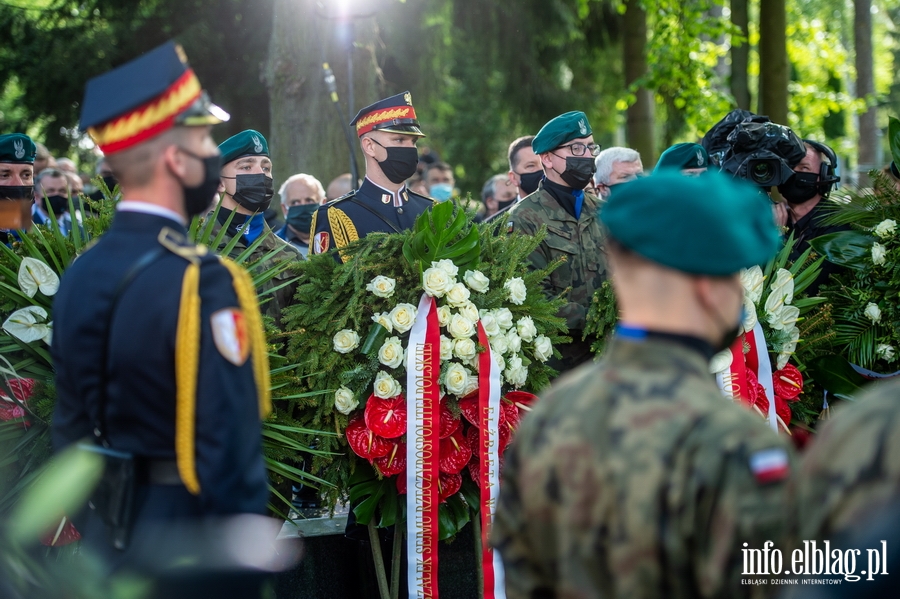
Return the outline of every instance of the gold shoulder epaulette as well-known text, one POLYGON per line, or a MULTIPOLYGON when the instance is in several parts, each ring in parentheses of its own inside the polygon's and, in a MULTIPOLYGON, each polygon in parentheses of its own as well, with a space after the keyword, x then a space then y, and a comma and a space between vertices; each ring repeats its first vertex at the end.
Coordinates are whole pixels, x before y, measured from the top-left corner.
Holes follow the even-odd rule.
POLYGON ((180 233, 168 227, 164 227, 160 232, 158 236, 158 242, 164 247, 173 253, 193 263, 198 262, 201 258, 207 254, 208 250, 205 246, 193 244, 180 233))

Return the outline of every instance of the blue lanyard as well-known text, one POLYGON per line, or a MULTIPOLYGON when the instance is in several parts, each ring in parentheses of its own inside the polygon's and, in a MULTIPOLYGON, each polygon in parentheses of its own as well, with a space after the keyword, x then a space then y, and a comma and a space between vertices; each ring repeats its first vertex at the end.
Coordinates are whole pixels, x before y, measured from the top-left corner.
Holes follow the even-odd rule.
POLYGON ((580 218, 580 214, 581 212, 584 199, 584 190, 576 190, 571 193, 575 199, 575 213, 576 219, 580 218))
POLYGON ((627 339, 633 341, 645 341, 648 335, 647 330, 642 328, 619 323, 616 327, 616 336, 620 338, 627 339))

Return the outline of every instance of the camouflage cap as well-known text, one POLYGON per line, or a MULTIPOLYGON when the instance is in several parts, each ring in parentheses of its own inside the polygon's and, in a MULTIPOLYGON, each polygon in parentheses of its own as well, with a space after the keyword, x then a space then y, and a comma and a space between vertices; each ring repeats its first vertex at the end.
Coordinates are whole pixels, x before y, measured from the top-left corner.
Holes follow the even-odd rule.
POLYGON ((672 146, 665 150, 660 157, 655 167, 654 172, 663 169, 694 169, 705 168, 709 166, 709 159, 706 149, 701 145, 694 143, 680 143, 672 146))
POLYGON ((612 237, 627 248, 649 260, 673 269, 696 275, 724 276, 736 273, 741 269, 767 262, 778 249, 780 239, 769 200, 753 186, 716 172, 708 172, 701 177, 687 177, 669 168, 647 177, 615 186, 607 202, 600 211, 600 217, 612 237))
POLYGON ((269 156, 268 144, 266 139, 260 132, 253 130, 245 130, 227 139, 218 146, 221 153, 221 161, 223 166, 228 163, 245 156, 269 156))
POLYGON ((36 156, 36 145, 29 136, 21 133, 12 133, 10 134, 0 135, 0 163, 10 163, 33 164, 36 156))
POLYGON ((592 130, 585 113, 578 111, 571 111, 558 116, 546 123, 532 141, 532 149, 535 154, 540 154, 553 150, 574 139, 583 138, 592 134, 592 130))

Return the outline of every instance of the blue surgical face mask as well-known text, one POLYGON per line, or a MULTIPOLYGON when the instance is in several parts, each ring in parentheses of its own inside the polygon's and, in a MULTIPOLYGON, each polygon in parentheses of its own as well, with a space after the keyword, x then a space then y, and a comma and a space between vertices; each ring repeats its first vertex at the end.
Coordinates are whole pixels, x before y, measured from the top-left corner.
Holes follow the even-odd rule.
POLYGON ((429 195, 434 199, 440 202, 448 201, 451 198, 453 190, 453 186, 448 183, 439 183, 432 185, 429 189, 429 195))

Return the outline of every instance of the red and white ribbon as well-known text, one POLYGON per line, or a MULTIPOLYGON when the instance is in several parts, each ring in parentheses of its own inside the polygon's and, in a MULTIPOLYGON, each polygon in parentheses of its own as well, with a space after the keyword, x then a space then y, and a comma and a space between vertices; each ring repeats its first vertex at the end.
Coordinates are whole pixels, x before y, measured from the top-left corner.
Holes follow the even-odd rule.
POLYGON ((407 376, 407 496, 407 538, 408 568, 407 573, 409 597, 417 599, 438 599, 438 561, 437 546, 439 534, 438 514, 439 500, 438 484, 439 470, 439 418, 440 331, 435 299, 423 293, 419 304, 415 323, 411 330, 406 360, 407 376))
POLYGON ((479 454, 480 512, 483 574, 484 578, 484 599, 505 599, 505 583, 503 566, 498 552, 493 551, 489 539, 499 492, 500 470, 500 439, 499 435, 501 404, 500 368, 492 355, 487 335, 480 321, 477 326, 479 344, 487 349, 479 355, 479 454))
POLYGON ((760 383, 764 387, 768 403, 768 412, 767 417, 770 425, 777 434, 779 430, 777 417, 772 368, 763 331, 758 321, 753 329, 746 336, 751 349, 747 357, 748 367, 754 370, 760 383))

